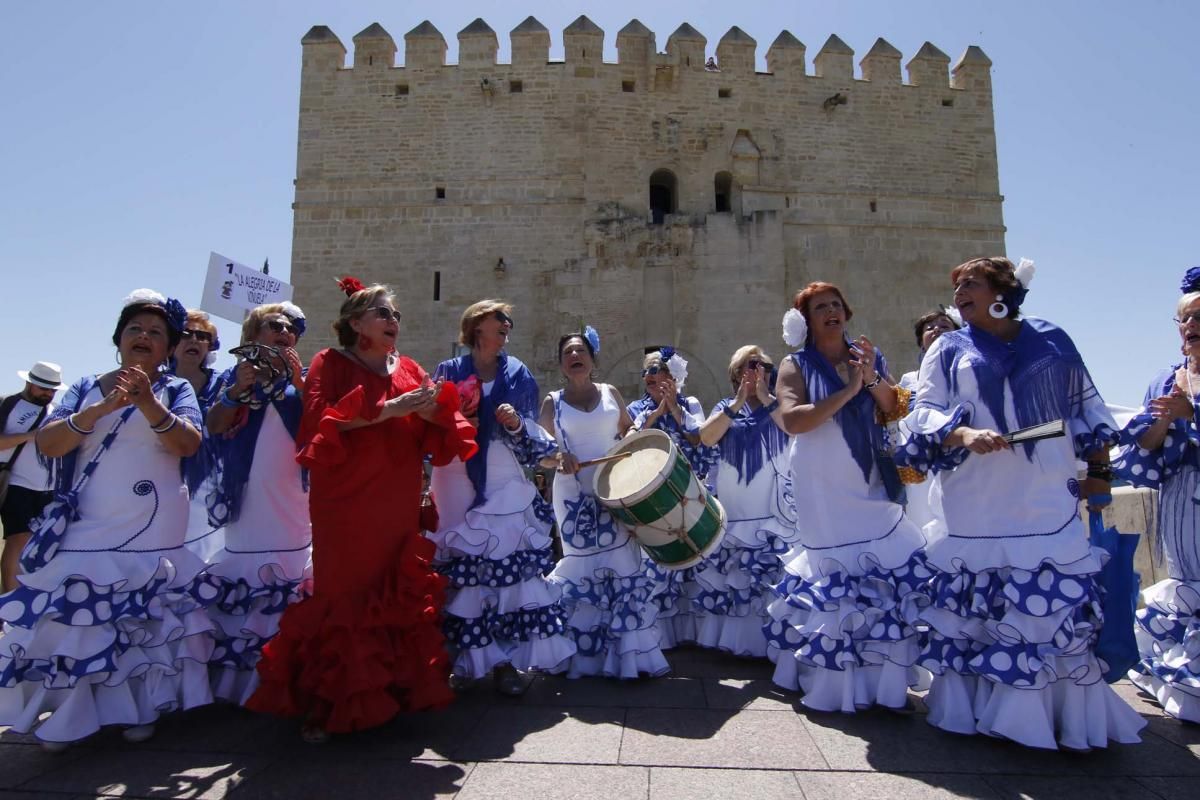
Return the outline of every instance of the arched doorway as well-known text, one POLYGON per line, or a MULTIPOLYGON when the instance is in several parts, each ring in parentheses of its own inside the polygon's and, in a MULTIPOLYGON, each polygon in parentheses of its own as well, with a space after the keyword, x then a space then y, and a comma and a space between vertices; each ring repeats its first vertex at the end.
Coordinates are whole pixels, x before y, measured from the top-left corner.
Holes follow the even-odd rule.
POLYGON ((666 215, 675 213, 677 208, 676 201, 677 183, 676 176, 670 170, 660 169, 652 173, 649 180, 649 197, 651 216, 651 225, 662 225, 666 215))

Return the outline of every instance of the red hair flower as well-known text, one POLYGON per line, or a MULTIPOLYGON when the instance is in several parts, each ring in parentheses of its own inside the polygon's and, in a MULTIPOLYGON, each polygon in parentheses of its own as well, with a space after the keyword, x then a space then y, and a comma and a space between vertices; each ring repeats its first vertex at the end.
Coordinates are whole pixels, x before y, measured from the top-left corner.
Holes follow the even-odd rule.
POLYGON ((352 276, 345 276, 337 282, 339 287, 348 297, 353 296, 356 292, 364 290, 366 288, 360 280, 352 276))

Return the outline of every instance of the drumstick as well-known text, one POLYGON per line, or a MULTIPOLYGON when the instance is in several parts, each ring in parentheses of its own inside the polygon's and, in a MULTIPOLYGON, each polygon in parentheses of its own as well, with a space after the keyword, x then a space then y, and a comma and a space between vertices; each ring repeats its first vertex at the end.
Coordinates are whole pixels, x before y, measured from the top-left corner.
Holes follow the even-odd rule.
POLYGON ((583 461, 579 462, 580 469, 590 466, 620 460, 632 455, 632 451, 626 451, 620 453, 583 461))

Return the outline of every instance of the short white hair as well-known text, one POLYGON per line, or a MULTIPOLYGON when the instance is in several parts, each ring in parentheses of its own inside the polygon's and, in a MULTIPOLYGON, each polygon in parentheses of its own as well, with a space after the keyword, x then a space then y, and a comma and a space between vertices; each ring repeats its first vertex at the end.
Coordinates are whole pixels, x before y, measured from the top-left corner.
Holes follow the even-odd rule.
POLYGON ((1181 318, 1186 308, 1194 302, 1200 299, 1200 291, 1194 291, 1183 294, 1178 301, 1176 309, 1176 318, 1181 318))

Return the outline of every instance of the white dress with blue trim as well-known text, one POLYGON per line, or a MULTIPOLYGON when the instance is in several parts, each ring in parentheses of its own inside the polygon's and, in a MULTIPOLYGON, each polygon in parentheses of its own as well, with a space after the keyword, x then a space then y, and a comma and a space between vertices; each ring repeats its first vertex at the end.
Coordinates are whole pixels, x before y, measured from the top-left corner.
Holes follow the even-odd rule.
MULTIPOLYGON (((39 559, 40 567, 19 577, 20 587, 0 598, 0 620, 7 624, 0 638, 0 723, 50 742, 75 742, 110 724, 135 726, 153 723, 163 712, 196 707, 212 701, 206 666, 213 648, 212 625, 204 609, 219 590, 203 576, 204 563, 183 546, 188 516, 188 493, 181 476, 180 458, 169 453, 139 411, 130 407, 107 413, 74 452, 72 474, 61 474, 55 499, 74 502, 78 517, 68 513, 53 532, 62 533, 62 521, 68 522, 56 551, 39 559), (76 496, 70 488, 102 449, 103 455, 76 496), (106 436, 126 410, 132 412, 114 438, 106 436)), ((199 413, 193 388, 185 381, 172 377, 155 385, 160 401, 180 418, 199 426, 199 413)), ((52 419, 62 419, 102 398, 96 378, 85 378, 71 387, 52 419)), ((24 555, 37 554, 47 538, 39 528, 24 555)))
MULTIPOLYGON (((937 473, 927 474, 923 482, 906 486, 907 503, 905 507, 906 516, 922 529, 929 542, 946 534, 941 507, 941 491, 940 478, 937 473)), ((903 374, 897 383, 902 388, 911 392, 908 411, 911 412, 915 400, 918 381, 918 371, 912 371, 903 374)), ((907 438, 897 425, 894 434, 895 438, 907 438)))
MULTIPOLYGON (((271 392, 275 398, 248 412, 250 419, 230 437, 223 437, 216 443, 221 462, 221 472, 211 505, 222 520, 222 547, 211 556, 208 574, 220 584, 220 594, 208 611, 215 625, 216 645, 210 661, 210 676, 214 697, 240 704, 245 703, 258 687, 257 667, 264 645, 277 634, 284 609, 311 594, 313 578, 312 537, 306 481, 296 460, 296 441, 279 409, 284 409, 295 431, 302 411, 300 394, 291 384, 271 392), (224 490, 232 480, 241 483, 233 492, 224 490), (233 460, 249 462, 238 467, 233 460)), ((235 383, 235 369, 228 370, 223 377, 223 390, 235 383)))
MULTIPOLYGON (((926 676, 915 666, 921 649, 915 623, 922 584, 929 575, 919 551, 925 540, 920 530, 905 515, 903 506, 889 498, 877 456, 882 443, 882 427, 875 420, 875 402, 865 388, 831 418, 809 432, 792 436, 790 462, 798 535, 794 547, 784 556, 784 574, 775 589, 777 596, 768 609, 770 619, 766 629, 770 657, 775 663, 774 682, 786 688, 804 690, 803 705, 814 710, 852 712, 871 705, 904 708, 909 688, 923 685, 926 676)), ((803 374, 810 404, 818 402, 846 385, 816 349, 803 349, 790 356, 803 374)), ((886 375, 886 363, 879 354, 876 369, 886 375)))
MULTIPOLYGON (((493 381, 481 385, 480 436, 490 437, 473 459, 486 459, 486 476, 479 504, 468 466, 458 458, 432 471, 431 488, 438 509, 439 530, 425 535, 437 546, 435 569, 449 580, 444 610, 446 639, 453 658, 451 673, 464 678, 480 678, 500 664, 510 663, 518 669, 560 673, 576 650, 565 630, 561 588, 546 578, 553 568, 552 509, 524 471, 555 450, 555 443, 536 421, 538 391, 533 377, 517 358, 503 354, 498 366, 497 379, 511 381, 502 397, 493 381), (503 402, 513 405, 522 420, 522 429, 512 434, 494 421, 494 409, 503 402), (484 414, 492 415, 492 425, 483 425, 484 414)), ((440 364, 434 375, 457 382, 475 373, 469 355, 440 364)))
POLYGON ((1115 472, 1137 486, 1158 489, 1157 529, 1153 545, 1158 562, 1165 561, 1168 577, 1141 592, 1145 607, 1137 611, 1135 632, 1142 662, 1129 673, 1130 680, 1155 697, 1169 715, 1181 719, 1200 723, 1200 501, 1200 433, 1194 401, 1192 419, 1173 421, 1161 446, 1152 452, 1136 444, 1155 420, 1146 410, 1151 399, 1171 394, 1177 370, 1187 365, 1178 365, 1157 375, 1148 388, 1143 408, 1122 430, 1122 445, 1113 465, 1115 472))
POLYGON ((196 454, 184 460, 184 475, 190 491, 189 518, 185 546, 207 563, 224 546, 221 525, 210 517, 210 505, 216 488, 216 476, 219 468, 213 440, 208 432, 206 423, 208 411, 217 402, 222 385, 220 371, 205 368, 208 380, 197 398, 201 420, 205 423, 200 429, 202 436, 201 448, 196 454))
MULTIPOLYGON (((719 547, 692 570, 697 590, 692 598, 697 644, 748 657, 766 657, 767 643, 763 628, 770 620, 766 609, 774 597, 773 586, 781 580, 783 568, 782 556, 794 545, 798 536, 790 467, 790 437, 777 426, 763 407, 752 409, 746 403, 716 446, 720 454, 714 482, 715 492, 727 515, 725 534, 719 547)), ((717 404, 712 413, 720 413, 735 401, 728 397, 717 404)))
POLYGON ((1094 648, 1103 616, 1097 579, 1103 551, 1091 546, 1080 515, 1076 459, 1115 442, 1115 424, 1068 335, 1048 322, 1024 317, 1016 340, 1007 343, 971 326, 939 336, 923 358, 915 407, 902 425, 909 435, 896 459, 921 471, 940 471, 947 535, 929 544, 925 558, 935 574, 928 587, 932 603, 920 616, 931 629, 920 662, 935 674, 927 700, 929 723, 956 733, 986 733, 1035 747, 1083 749, 1106 746, 1108 740, 1136 742, 1144 722, 1105 682, 1094 648), (1066 421, 1069 435, 984 455, 943 447, 944 438, 960 425, 1006 432, 1058 419, 1066 421))
MULTIPOLYGON (((579 649, 570 662, 568 677, 600 676, 630 679, 644 675, 662 675, 670 670, 660 646, 661 634, 656 622, 657 608, 651 597, 652 580, 645 572, 643 551, 628 529, 616 521, 594 496, 593 483, 596 466, 590 466, 573 475, 557 472, 553 486, 553 505, 564 552, 550 579, 562 587, 568 630, 579 649)), ((551 394, 555 409, 555 426, 560 447, 582 461, 604 456, 617 441, 621 410, 610 387, 599 383, 600 403, 588 413, 563 402, 561 390, 551 394)))
MULTIPOLYGON (((699 570, 717 566, 718 552, 714 552, 705 562, 685 569, 666 569, 650 558, 645 559, 646 571, 653 581, 653 597, 658 609, 657 621, 662 635, 662 649, 671 649, 682 643, 700 641, 700 617, 708 613, 702 604, 701 593, 710 590, 698 583, 696 576, 699 570)), ((696 397, 677 395, 677 401, 683 417, 682 426, 669 414, 662 415, 650 427, 667 433, 688 462, 698 480, 707 485, 718 463, 718 448, 689 442, 685 435, 698 436, 705 417, 702 406, 696 397)), ((643 429, 650 414, 658 407, 648 396, 627 406, 635 429, 643 429)), ((710 622, 709 639, 720 636, 710 622)), ((710 596, 710 601, 715 603, 717 598, 710 596)))

